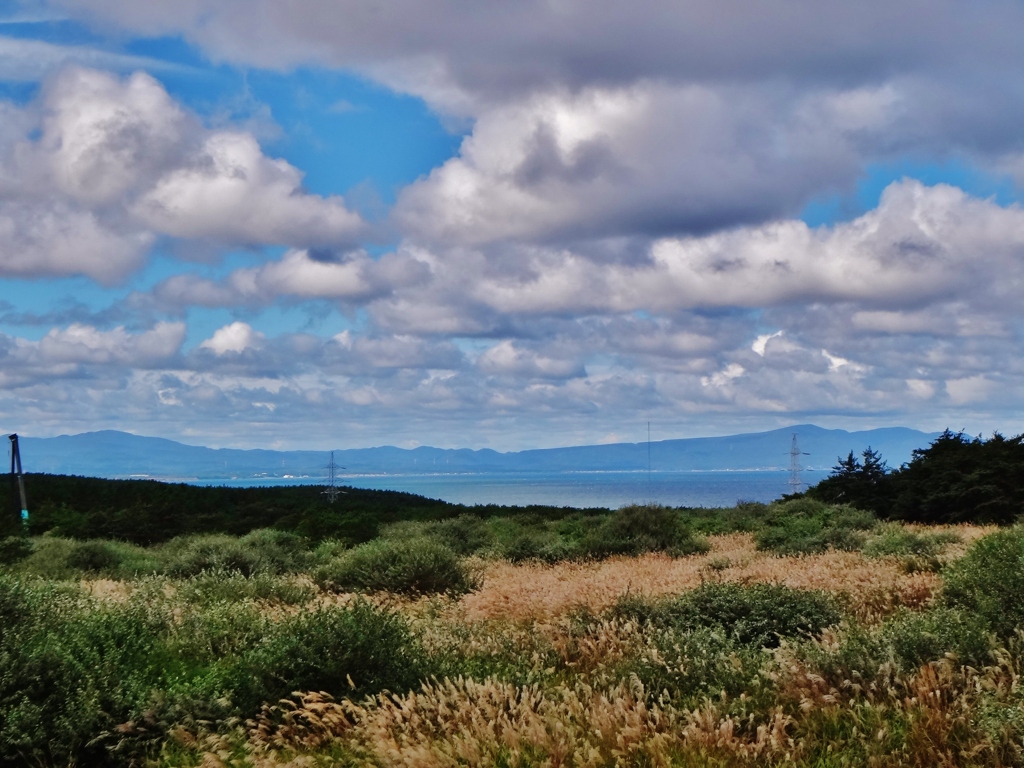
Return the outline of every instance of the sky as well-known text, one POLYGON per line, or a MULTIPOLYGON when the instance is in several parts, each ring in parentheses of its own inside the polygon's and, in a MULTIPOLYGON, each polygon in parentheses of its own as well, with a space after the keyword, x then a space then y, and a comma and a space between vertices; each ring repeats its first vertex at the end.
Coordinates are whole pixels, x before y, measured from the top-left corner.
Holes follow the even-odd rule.
POLYGON ((1016 0, 683 0, 509 0, 499 3, 424 0, 0 0, 0 424, 32 437, 116 429, 212 446, 327 449, 384 445, 518 449, 619 441, 653 440, 761 431, 800 422, 853 430, 896 425, 979 434, 1024 432, 1024 45, 1024 7, 1016 0))

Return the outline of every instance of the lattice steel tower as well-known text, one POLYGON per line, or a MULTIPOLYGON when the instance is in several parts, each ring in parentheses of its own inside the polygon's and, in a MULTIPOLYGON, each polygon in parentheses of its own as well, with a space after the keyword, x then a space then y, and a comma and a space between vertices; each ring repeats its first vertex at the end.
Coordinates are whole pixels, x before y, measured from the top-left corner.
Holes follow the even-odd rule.
POLYGON ((330 455, 330 461, 326 468, 328 473, 326 487, 322 494, 326 496, 331 505, 336 501, 338 496, 343 492, 337 487, 336 480, 336 475, 337 469, 345 469, 335 464, 334 455, 333 450, 330 455))

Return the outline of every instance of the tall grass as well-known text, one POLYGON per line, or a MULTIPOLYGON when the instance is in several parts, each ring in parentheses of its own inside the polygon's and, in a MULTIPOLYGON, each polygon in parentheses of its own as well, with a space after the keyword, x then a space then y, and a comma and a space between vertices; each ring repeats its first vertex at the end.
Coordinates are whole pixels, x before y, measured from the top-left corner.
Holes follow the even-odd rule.
POLYGON ((931 530, 882 525, 852 509, 789 503, 739 510, 720 526, 750 530, 702 537, 713 525, 704 513, 637 506, 603 516, 464 518, 388 527, 380 539, 353 548, 340 541, 316 545, 271 531, 245 537, 191 537, 148 549, 117 543, 45 537, 13 545, 0 574, 0 765, 236 766, 317 765, 438 766, 470 765, 785 766, 879 765, 1012 766, 1024 764, 1024 570, 1024 535, 1018 527, 987 535, 981 529, 931 530), (535 536, 541 552, 564 552, 512 561, 507 548, 521 537, 535 536), (862 536, 862 550, 819 545, 828 529, 862 536), (772 530, 790 544, 815 539, 814 552, 757 547, 772 530), (938 572, 907 572, 903 559, 938 557, 938 572))

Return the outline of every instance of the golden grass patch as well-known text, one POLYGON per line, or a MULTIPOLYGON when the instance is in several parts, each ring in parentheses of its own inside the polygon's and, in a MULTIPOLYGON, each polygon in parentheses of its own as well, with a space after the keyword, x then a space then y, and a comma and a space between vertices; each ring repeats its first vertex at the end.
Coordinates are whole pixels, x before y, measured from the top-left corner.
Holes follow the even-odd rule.
MULTIPOLYGON (((712 548, 708 554, 676 558, 656 553, 635 557, 614 557, 600 562, 566 562, 550 565, 531 563, 514 565, 506 562, 493 563, 484 568, 482 588, 461 598, 460 604, 464 617, 470 621, 501 618, 517 620, 549 619, 583 607, 598 612, 611 606, 625 593, 653 597, 676 594, 699 587, 704 581, 717 580, 742 583, 771 582, 796 588, 826 590, 848 599, 851 611, 868 622, 883 618, 899 606, 920 607, 930 601, 942 583, 935 573, 906 573, 897 558, 870 559, 857 552, 831 551, 816 555, 782 557, 757 551, 750 533, 710 537, 712 548)), ((993 529, 977 526, 941 526, 928 529, 958 532, 964 543, 951 545, 959 555, 967 544, 993 529)))

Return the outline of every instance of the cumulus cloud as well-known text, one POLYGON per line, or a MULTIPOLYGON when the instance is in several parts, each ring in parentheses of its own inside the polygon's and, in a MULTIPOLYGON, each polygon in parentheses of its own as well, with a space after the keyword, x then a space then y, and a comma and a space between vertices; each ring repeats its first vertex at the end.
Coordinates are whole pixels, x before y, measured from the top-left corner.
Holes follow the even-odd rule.
POLYGON ((219 355, 230 353, 240 353, 248 349, 261 346, 265 338, 263 334, 256 331, 247 323, 236 321, 215 331, 212 337, 201 342, 200 348, 208 349, 219 355))
POLYGON ((186 328, 183 323, 160 322, 153 329, 139 334, 130 334, 121 326, 109 331, 104 331, 82 324, 73 324, 64 329, 53 329, 40 340, 37 350, 43 359, 57 363, 127 364, 143 368, 162 363, 166 363, 178 353, 184 340, 186 328))
POLYGON ((152 76, 140 72, 124 78, 103 72, 71 66, 47 81, 37 102, 24 108, 3 107, 9 118, 0 134, 0 274, 31 277, 82 274, 106 283, 115 282, 137 268, 158 235, 236 245, 278 244, 343 250, 350 247, 363 222, 336 197, 325 198, 303 192, 300 172, 286 162, 266 157, 252 135, 226 130, 209 130, 173 100, 152 76))
POLYGON ((663 84, 648 81, 622 88, 592 87, 581 92, 553 91, 483 111, 457 156, 402 192, 395 215, 404 232, 433 241, 475 245, 497 240, 700 232, 792 214, 819 190, 842 187, 855 175, 858 165, 844 120, 810 107, 828 96, 795 94, 787 89, 663 84))
POLYGON ((57 189, 87 207, 108 204, 160 176, 166 168, 182 161, 188 136, 200 127, 172 99, 155 79, 141 71, 123 80, 106 73, 77 67, 66 70, 47 84, 44 92, 42 135, 34 148, 48 166, 57 189))
POLYGON ((145 231, 119 231, 94 213, 57 202, 4 199, 0 196, 0 275, 27 277, 76 274, 86 275, 102 283, 113 283, 140 265, 154 239, 152 234, 145 231))
POLYGON ((353 252, 338 260, 323 260, 314 258, 310 251, 292 249, 279 260, 267 262, 259 266, 235 270, 222 280, 216 281, 185 274, 172 276, 155 287, 153 293, 161 304, 168 307, 200 306, 215 307, 269 304, 280 298, 297 299, 327 299, 347 303, 361 303, 386 294, 399 287, 410 285, 429 277, 427 265, 408 252, 390 253, 379 259, 372 259, 364 252, 353 252))
POLYGON ((134 204, 133 213, 154 230, 185 239, 207 239, 246 244, 278 243, 311 246, 346 246, 361 228, 361 217, 347 210, 341 198, 320 198, 300 191, 302 174, 286 162, 265 157, 253 136, 220 131, 209 136, 188 163, 165 174, 134 204))
POLYGON ((61 380, 86 378, 111 380, 115 389, 128 371, 151 369, 175 365, 187 330, 183 323, 162 322, 142 333, 131 333, 121 325, 108 331, 80 323, 74 323, 64 328, 52 328, 40 341, 32 341, 0 333, 0 385, 17 390, 26 387, 48 387, 61 380))
POLYGON ((1024 212, 1018 206, 1005 207, 969 196, 959 189, 944 185, 929 187, 908 179, 888 187, 878 208, 850 222, 814 229, 799 221, 785 221, 695 237, 659 239, 651 244, 647 259, 638 263, 594 263, 583 250, 523 248, 513 269, 498 271, 486 259, 456 254, 434 260, 436 275, 430 289, 444 293, 446 277, 464 287, 467 270, 477 270, 468 293, 474 302, 502 313, 540 314, 648 311, 663 312, 702 307, 760 307, 811 302, 861 302, 866 310, 903 311, 935 302, 970 296, 970 302, 1009 301, 1013 285, 1024 276, 1024 212))
POLYGON ((484 373, 495 375, 510 375, 518 377, 549 379, 562 379, 586 376, 586 371, 577 354, 571 353, 555 357, 527 348, 510 340, 504 340, 486 350, 478 359, 477 364, 484 373))

